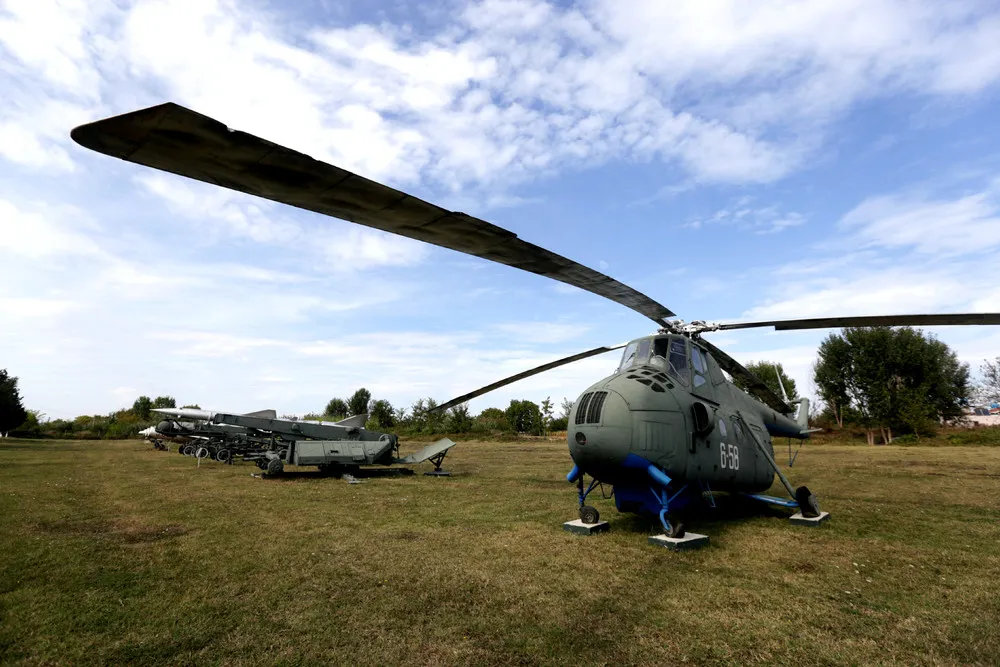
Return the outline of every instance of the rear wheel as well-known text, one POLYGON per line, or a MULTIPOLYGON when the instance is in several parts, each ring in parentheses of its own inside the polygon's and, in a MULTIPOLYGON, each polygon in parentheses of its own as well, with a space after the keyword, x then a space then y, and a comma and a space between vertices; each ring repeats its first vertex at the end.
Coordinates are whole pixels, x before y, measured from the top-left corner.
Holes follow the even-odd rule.
POLYGON ((811 493, 807 487, 801 486, 796 491, 795 498, 799 506, 801 512, 804 517, 814 518, 820 516, 820 511, 818 501, 815 496, 811 493))
POLYGON ((276 459, 271 459, 267 462, 266 471, 269 474, 275 475, 280 474, 283 470, 283 463, 280 459, 274 458, 276 459))
POLYGON ((579 514, 581 521, 585 524, 595 524, 599 521, 600 517, 598 510, 591 506, 584 506, 580 508, 579 514))

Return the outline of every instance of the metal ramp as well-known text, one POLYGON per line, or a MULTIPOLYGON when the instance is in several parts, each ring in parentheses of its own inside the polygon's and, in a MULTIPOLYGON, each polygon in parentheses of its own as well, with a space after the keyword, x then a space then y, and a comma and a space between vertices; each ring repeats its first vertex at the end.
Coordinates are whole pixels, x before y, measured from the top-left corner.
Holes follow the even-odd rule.
POLYGON ((448 474, 441 470, 441 464, 447 453, 456 443, 447 438, 444 438, 436 442, 423 448, 419 451, 401 458, 396 458, 393 463, 406 464, 415 464, 430 460, 434 464, 435 468, 434 472, 429 474, 448 474))

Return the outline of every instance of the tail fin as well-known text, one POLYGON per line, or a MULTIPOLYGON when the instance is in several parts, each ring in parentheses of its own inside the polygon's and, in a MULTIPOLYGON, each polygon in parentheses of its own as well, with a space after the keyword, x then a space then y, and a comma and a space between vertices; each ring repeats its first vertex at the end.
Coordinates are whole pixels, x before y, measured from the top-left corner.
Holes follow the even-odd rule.
POLYGON ((362 413, 347 418, 337 422, 334 425, 350 428, 363 428, 368 419, 368 413, 362 413))
POLYGON ((796 421, 801 430, 808 430, 808 423, 810 402, 808 398, 803 397, 799 401, 799 407, 796 416, 796 421))

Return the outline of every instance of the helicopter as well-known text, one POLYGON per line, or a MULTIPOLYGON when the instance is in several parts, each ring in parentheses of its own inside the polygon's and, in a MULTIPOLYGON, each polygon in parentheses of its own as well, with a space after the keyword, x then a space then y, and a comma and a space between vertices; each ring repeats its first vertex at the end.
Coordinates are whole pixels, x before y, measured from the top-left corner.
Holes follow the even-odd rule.
POLYGON ((886 315, 723 323, 678 320, 674 312, 646 295, 606 275, 521 239, 510 231, 464 213, 449 210, 229 126, 172 102, 77 126, 70 134, 79 145, 109 156, 440 246, 557 280, 611 300, 644 315, 658 326, 654 333, 622 344, 598 347, 524 371, 442 404, 443 410, 516 381, 585 358, 624 348, 619 368, 584 391, 570 413, 567 443, 574 466, 566 478, 576 484, 581 522, 595 525, 600 513, 585 500, 598 484, 610 483, 618 510, 658 517, 666 536, 678 538, 685 534, 676 513, 696 501, 714 505, 715 493, 722 491, 798 511, 805 517, 820 516, 818 499, 805 486, 794 488, 774 461, 772 437, 808 438, 808 402, 801 402, 797 410, 741 364, 701 335, 709 332, 759 327, 794 330, 863 326, 946 325, 1000 325, 1000 313, 886 315), (790 498, 765 495, 777 476, 790 498), (746 392, 729 381, 723 372, 741 380, 746 392))

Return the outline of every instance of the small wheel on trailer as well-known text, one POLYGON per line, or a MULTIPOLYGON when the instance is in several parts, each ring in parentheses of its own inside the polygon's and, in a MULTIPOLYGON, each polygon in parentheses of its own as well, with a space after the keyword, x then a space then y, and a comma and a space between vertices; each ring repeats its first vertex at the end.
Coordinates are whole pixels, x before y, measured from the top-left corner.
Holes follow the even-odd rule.
POLYGON ((807 487, 801 486, 796 490, 795 497, 801 512, 804 517, 814 518, 820 516, 820 510, 818 502, 814 494, 811 493, 807 487))
POLYGON ((579 513, 581 521, 585 524, 595 524, 599 521, 600 517, 598 510, 594 507, 584 505, 586 506, 581 507, 579 513))
POLYGON ((205 447, 199 447, 195 453, 196 457, 200 459, 208 458, 210 454, 209 450, 205 447))
POLYGON ((193 445, 186 445, 184 448, 183 452, 185 456, 191 456, 195 454, 195 449, 193 445))
POLYGON ((276 458, 268 461, 266 465, 266 473, 274 475, 280 474, 283 470, 283 460, 276 458))
POLYGON ((227 449, 220 449, 216 454, 216 460, 223 463, 228 463, 231 458, 231 452, 227 449))

